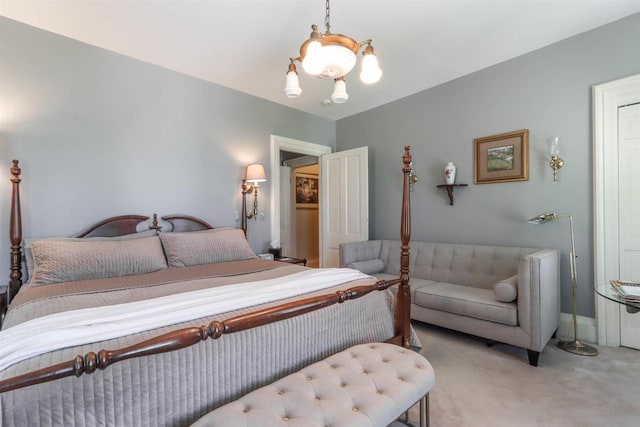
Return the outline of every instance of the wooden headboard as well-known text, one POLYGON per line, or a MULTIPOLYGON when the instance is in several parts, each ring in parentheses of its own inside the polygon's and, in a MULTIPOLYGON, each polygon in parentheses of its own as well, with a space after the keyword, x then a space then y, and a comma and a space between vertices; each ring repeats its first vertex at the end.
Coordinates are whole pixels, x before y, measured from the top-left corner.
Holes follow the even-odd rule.
MULTIPOLYGON (((73 236, 77 238, 100 237, 114 237, 131 234, 138 232, 138 227, 140 223, 148 221, 151 217, 139 215, 122 215, 108 218, 92 225, 83 231, 73 236)), ((211 229, 215 228, 202 219, 193 216, 181 214, 174 214, 161 217, 160 219, 171 226, 168 228, 160 225, 158 219, 157 214, 153 214, 153 220, 147 229, 153 229, 164 232, 187 232, 211 229)))

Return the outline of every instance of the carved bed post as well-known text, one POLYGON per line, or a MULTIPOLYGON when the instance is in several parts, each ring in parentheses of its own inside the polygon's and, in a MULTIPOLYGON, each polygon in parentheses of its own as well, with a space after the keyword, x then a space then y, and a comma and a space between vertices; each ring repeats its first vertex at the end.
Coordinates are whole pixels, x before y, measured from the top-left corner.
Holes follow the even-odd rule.
POLYGON ((13 298, 22 284, 22 260, 21 249, 22 235, 21 212, 19 187, 21 170, 18 165, 18 160, 13 160, 13 165, 10 170, 11 175, 12 191, 10 221, 10 240, 11 244, 10 255, 11 260, 10 265, 10 280, 7 304, 13 298))
POLYGON ((402 333, 402 345, 409 348, 410 330, 410 316, 411 300, 409 279, 410 248, 409 243, 411 231, 410 188, 410 175, 412 170, 411 165, 412 159, 410 153, 410 146, 405 146, 405 152, 403 156, 403 172, 404 176, 403 185, 403 197, 401 219, 401 262, 400 275, 401 283, 398 290, 397 296, 398 300, 396 316, 395 320, 396 324, 396 331, 402 333))

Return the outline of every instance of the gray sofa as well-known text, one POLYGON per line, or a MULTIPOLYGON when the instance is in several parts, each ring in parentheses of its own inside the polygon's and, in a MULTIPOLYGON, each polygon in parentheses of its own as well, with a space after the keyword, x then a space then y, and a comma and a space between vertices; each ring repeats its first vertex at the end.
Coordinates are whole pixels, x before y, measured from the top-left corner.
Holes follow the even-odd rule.
MULTIPOLYGON (((560 257, 559 250, 528 248, 420 242, 411 242, 410 279, 412 297, 411 318, 417 320, 527 349, 530 364, 536 367, 540 353, 559 326, 560 305, 559 268, 560 257)), ((397 278, 400 270, 400 242, 389 240, 369 240, 371 241, 340 244, 340 266, 354 268, 382 279, 397 278)))

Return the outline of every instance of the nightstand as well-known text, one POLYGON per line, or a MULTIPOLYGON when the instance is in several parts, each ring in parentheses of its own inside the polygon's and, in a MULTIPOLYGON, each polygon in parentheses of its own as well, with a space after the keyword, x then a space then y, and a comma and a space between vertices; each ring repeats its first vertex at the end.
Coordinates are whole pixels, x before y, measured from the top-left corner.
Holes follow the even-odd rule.
POLYGON ((276 258, 275 261, 283 262, 287 263, 296 264, 303 264, 305 267, 307 263, 307 259, 305 258, 285 257, 281 257, 283 258, 276 258))

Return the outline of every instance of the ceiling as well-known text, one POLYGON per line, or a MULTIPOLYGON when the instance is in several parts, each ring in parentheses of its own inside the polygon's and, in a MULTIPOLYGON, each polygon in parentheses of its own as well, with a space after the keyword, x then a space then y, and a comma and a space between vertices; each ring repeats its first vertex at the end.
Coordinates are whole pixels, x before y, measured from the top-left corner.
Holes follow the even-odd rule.
POLYGON ((371 38, 383 72, 382 81, 368 87, 359 81, 359 64, 346 78, 350 99, 344 104, 321 105, 332 93, 332 82, 305 75, 299 66, 300 82, 303 92, 300 98, 291 100, 284 97, 283 91, 289 58, 298 55, 300 44, 307 39, 313 23, 324 31, 325 1, 318 0, 1 0, 0 15, 37 27, 300 110, 333 119, 340 119, 404 97, 635 13, 640 12, 640 0, 334 0, 331 4, 331 31, 352 37, 358 41, 371 38))

